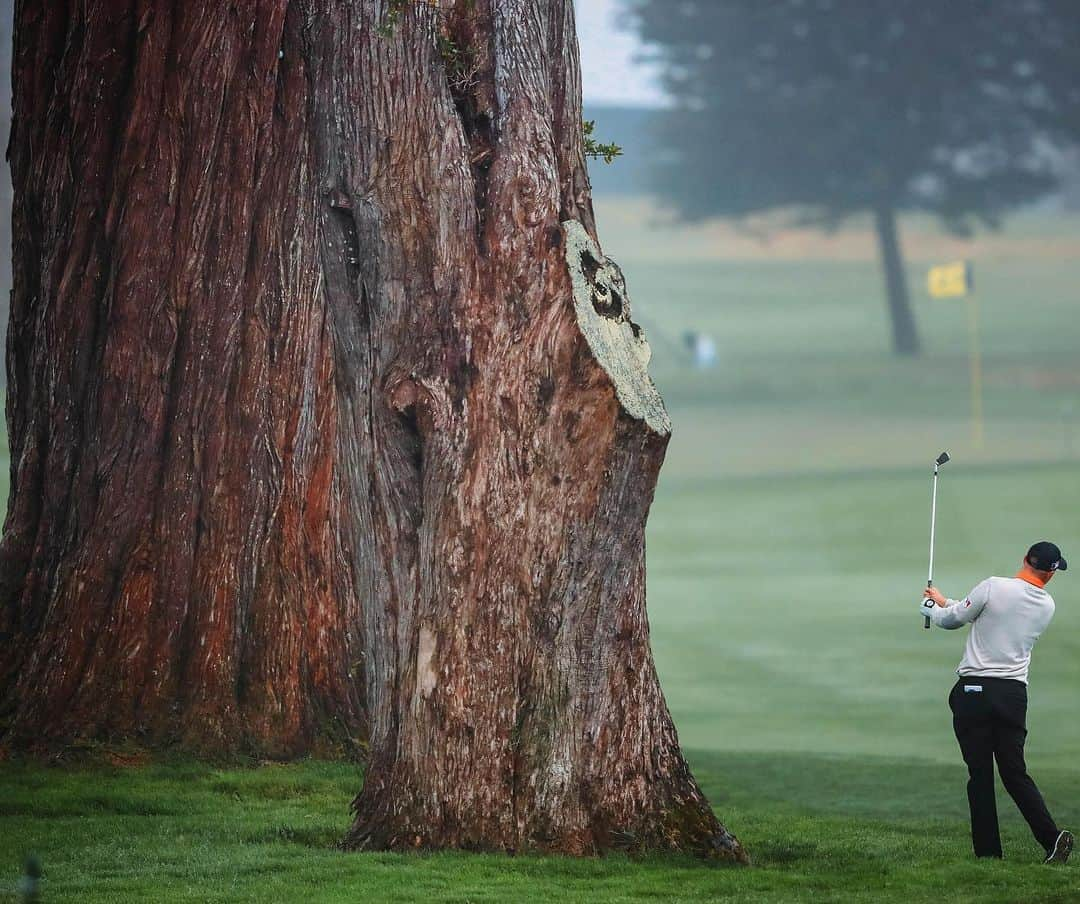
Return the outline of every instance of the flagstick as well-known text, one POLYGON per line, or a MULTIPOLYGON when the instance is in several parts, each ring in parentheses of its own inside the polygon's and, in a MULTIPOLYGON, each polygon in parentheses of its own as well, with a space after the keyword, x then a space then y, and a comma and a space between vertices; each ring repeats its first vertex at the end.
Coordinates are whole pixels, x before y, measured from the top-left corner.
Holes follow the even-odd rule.
POLYGON ((978 310, 977 298, 973 290, 968 297, 969 346, 972 424, 974 444, 977 449, 982 450, 984 446, 984 430, 981 351, 979 337, 978 310))

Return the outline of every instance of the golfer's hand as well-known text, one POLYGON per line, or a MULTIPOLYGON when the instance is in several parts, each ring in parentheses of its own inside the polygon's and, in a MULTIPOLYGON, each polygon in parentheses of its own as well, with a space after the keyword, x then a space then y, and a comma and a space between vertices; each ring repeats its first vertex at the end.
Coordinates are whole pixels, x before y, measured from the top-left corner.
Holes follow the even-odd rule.
POLYGON ((948 605, 947 598, 936 588, 931 586, 923 591, 924 597, 933 600, 936 605, 944 609, 948 605))

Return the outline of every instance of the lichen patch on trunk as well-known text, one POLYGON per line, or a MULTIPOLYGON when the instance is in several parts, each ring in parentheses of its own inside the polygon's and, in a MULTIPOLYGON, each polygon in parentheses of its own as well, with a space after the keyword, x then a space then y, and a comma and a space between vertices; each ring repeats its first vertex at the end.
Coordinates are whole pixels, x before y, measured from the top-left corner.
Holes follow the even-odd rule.
POLYGON ((633 322, 623 274, 615 262, 605 257, 581 223, 574 219, 562 223, 565 237, 564 249, 573 287, 574 304, 580 328, 597 360, 611 379, 622 407, 630 416, 643 421, 659 435, 670 435, 671 422, 661 397, 646 369, 652 353, 641 327, 633 322))

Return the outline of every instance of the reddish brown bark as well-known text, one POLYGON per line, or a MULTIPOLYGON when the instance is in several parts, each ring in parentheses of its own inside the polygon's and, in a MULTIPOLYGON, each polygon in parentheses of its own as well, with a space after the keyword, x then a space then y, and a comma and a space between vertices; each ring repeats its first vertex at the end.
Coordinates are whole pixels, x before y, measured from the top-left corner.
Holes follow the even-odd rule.
POLYGON ((10 738, 179 734, 193 744, 297 752, 324 736, 332 718, 352 734, 362 720, 370 755, 347 846, 557 850, 684 849, 744 860, 739 843, 720 826, 685 765, 651 660, 644 596, 644 526, 667 441, 668 419, 644 369, 648 349, 632 321, 620 272, 597 247, 582 146, 580 92, 571 0, 481 0, 404 6, 367 0, 250 0, 223 11, 198 4, 81 4, 74 13, 20 9, 16 64, 16 284, 9 355, 14 485, 3 550, 4 616, 17 641, 4 664, 12 682, 10 738))
POLYGON ((11 493, 2 549, 3 670, 9 743, 34 745, 127 736, 212 750, 246 747, 263 754, 290 755, 356 735, 362 704, 347 671, 360 656, 356 587, 337 528, 346 503, 335 445, 338 426, 334 355, 319 257, 323 195, 314 170, 309 67, 301 54, 301 9, 283 2, 216 5, 144 2, 20 3, 17 13, 11 163, 14 182, 14 285, 8 346, 8 421, 12 462, 11 493))

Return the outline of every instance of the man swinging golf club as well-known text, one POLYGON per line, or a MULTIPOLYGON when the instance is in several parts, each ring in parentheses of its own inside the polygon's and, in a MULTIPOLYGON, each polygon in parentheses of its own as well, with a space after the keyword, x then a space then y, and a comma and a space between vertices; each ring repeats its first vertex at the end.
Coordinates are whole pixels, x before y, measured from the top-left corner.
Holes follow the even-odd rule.
POLYGON ((1030 547, 1015 578, 991 577, 979 583, 963 601, 950 600, 931 585, 926 589, 920 611, 939 627, 952 630, 970 624, 964 654, 957 670, 959 678, 949 697, 955 733, 970 775, 967 787, 974 852, 977 857, 1002 857, 995 798, 994 763, 996 759, 1002 782, 1047 854, 1045 863, 1065 863, 1073 848, 1073 834, 1059 829, 1051 816, 1038 789, 1027 772, 1024 758, 1028 673, 1032 647, 1054 615, 1055 603, 1045 588, 1057 572, 1068 568, 1057 545, 1043 540, 1030 547))

